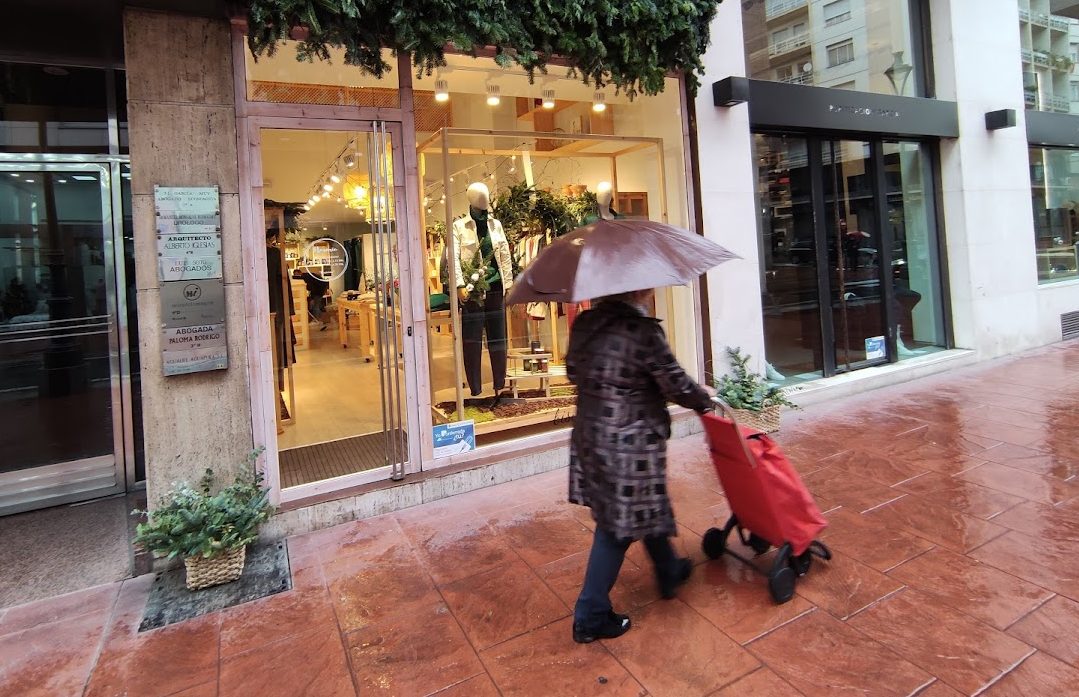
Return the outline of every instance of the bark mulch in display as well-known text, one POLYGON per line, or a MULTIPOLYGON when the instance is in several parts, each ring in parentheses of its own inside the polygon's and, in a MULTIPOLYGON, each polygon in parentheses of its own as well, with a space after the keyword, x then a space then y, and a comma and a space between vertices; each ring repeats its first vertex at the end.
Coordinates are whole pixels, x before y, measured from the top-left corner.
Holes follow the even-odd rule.
MULTIPOLYGON (((576 397, 555 397, 548 399, 538 400, 522 403, 503 403, 491 410, 489 399, 483 407, 477 404, 473 405, 479 411, 492 414, 496 418, 508 418, 526 415, 542 411, 573 406, 576 402, 576 397)), ((445 414, 453 414, 457 405, 453 402, 441 402, 434 406, 445 414)))

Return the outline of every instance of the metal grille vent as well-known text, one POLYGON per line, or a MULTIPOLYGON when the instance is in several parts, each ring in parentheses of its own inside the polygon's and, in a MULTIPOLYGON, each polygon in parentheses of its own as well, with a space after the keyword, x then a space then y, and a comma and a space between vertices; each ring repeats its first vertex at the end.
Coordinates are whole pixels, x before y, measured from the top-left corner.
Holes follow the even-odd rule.
POLYGON ((1061 314, 1061 319, 1062 339, 1066 340, 1069 339, 1079 338, 1079 311, 1072 312, 1061 314))

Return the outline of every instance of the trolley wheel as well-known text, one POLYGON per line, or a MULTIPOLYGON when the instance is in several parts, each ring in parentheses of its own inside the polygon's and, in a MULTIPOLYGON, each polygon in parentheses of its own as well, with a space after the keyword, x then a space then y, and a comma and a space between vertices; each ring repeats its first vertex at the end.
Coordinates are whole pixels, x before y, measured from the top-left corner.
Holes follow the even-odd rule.
POLYGON ((784 566, 771 572, 768 577, 768 589, 774 601, 778 604, 783 604, 791 600, 794 594, 796 575, 794 570, 788 566, 784 566))
POLYGON ((714 527, 707 530, 702 539, 702 549, 705 555, 712 560, 717 559, 723 555, 726 549, 727 539, 728 535, 726 531, 714 527))
POLYGON ((800 555, 790 557, 790 566, 798 577, 804 576, 809 570, 812 564, 813 553, 808 549, 800 555))
POLYGON ((820 541, 814 540, 810 544, 805 554, 813 554, 827 561, 832 559, 832 554, 829 548, 820 541))
POLYGON ((758 556, 767 552, 772 546, 768 541, 752 532, 751 532, 749 536, 748 544, 758 556))

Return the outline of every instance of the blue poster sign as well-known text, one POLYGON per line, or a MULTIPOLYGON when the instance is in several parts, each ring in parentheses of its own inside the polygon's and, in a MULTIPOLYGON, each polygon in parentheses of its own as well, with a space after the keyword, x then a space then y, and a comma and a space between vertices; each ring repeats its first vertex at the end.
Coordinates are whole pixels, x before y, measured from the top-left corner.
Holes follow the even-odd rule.
POLYGON ((878 337, 866 338, 865 343, 866 359, 869 360, 884 358, 886 357, 885 337, 879 335, 878 337))
POLYGON ((469 452, 476 448, 474 420, 467 420, 452 423, 435 425, 433 429, 433 453, 436 458, 449 456, 469 452))

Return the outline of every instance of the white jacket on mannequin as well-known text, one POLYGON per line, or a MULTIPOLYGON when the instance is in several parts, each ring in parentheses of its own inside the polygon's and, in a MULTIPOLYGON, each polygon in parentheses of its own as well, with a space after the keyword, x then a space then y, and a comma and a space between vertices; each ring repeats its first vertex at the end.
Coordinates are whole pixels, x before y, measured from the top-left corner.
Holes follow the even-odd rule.
MULTIPOLYGON (((460 259, 474 259, 480 248, 480 242, 475 222, 469 214, 455 220, 452 227, 456 254, 453 265, 456 281, 456 287, 460 288, 466 286, 468 282, 463 276, 460 259)), ((488 232, 492 243, 493 261, 497 265, 504 290, 508 292, 513 282, 511 251, 501 223, 496 218, 488 217, 488 232)), ((447 255, 450 250, 447 244, 447 255)))

